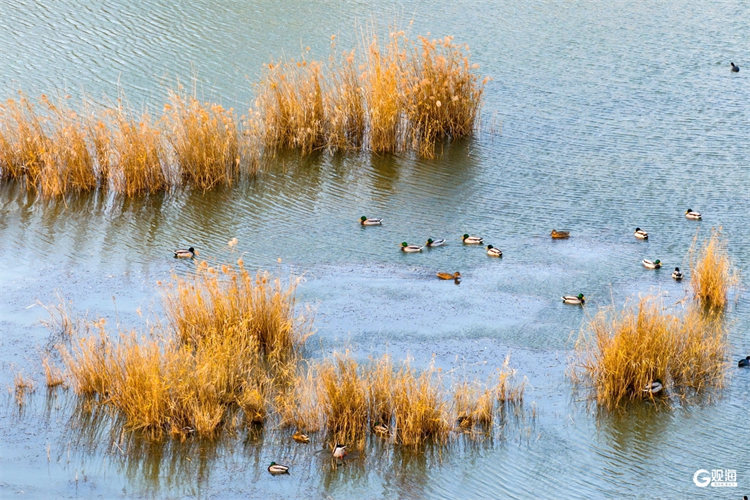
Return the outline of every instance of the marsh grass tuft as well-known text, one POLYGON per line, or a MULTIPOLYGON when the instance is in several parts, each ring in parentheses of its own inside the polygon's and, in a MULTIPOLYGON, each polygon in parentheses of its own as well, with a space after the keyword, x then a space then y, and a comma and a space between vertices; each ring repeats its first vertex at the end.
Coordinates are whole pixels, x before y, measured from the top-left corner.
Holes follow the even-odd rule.
POLYGON ((256 105, 257 124, 254 128, 260 131, 263 147, 270 152, 292 148, 306 155, 317 150, 339 151, 360 148, 380 153, 414 152, 420 156, 431 158, 436 156, 436 147, 443 141, 470 136, 474 131, 486 79, 481 81, 474 71, 479 67, 470 63, 468 46, 453 43, 452 38, 410 40, 403 31, 393 31, 383 44, 375 34, 367 41, 363 40, 358 48, 338 54, 333 43, 328 65, 305 59, 270 63, 258 86, 256 105))
POLYGON ((709 387, 722 387, 725 373, 724 359, 727 347, 726 331, 722 323, 701 313, 692 305, 680 316, 665 311, 661 302, 655 297, 644 297, 635 305, 616 312, 613 308, 601 310, 590 322, 580 336, 577 345, 579 374, 573 376, 576 381, 589 381, 593 386, 597 402, 609 409, 619 408, 629 401, 649 399, 653 397, 645 388, 655 381, 660 380, 666 389, 685 396, 687 388, 698 392, 709 387))
POLYGON ((737 286, 739 282, 739 277, 728 255, 727 244, 721 233, 721 229, 715 229, 708 240, 697 246, 697 236, 692 245, 690 252, 690 259, 691 277, 690 284, 697 300, 707 311, 716 312, 724 310, 727 304, 728 293, 731 288, 737 286))
POLYGON ((213 437, 222 426, 234 426, 236 410, 241 410, 248 424, 263 423, 267 417, 272 394, 276 391, 287 391, 298 360, 298 352, 308 335, 305 322, 294 317, 294 282, 286 285, 261 273, 252 275, 241 266, 216 270, 203 263, 191 280, 175 278, 173 287, 166 290, 165 307, 170 320, 168 326, 160 325, 147 334, 123 332, 115 339, 107 333, 103 321, 90 326, 88 334, 77 336, 70 349, 63 349, 65 363, 77 393, 116 408, 125 416, 128 428, 145 432, 155 439, 166 433, 181 436, 194 433, 204 437, 213 437))
POLYGON ((34 384, 32 379, 26 377, 20 372, 15 375, 14 380, 14 395, 16 402, 19 406, 23 406, 26 401, 26 395, 34 391, 34 384))

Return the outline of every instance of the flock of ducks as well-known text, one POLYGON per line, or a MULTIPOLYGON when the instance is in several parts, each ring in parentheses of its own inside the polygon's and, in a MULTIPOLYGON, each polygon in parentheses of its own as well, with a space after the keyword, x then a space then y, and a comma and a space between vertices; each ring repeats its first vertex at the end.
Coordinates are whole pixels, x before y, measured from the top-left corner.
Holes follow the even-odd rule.
MULTIPOLYGON (((402 242, 400 250, 405 253, 420 253, 426 247, 431 248, 446 245, 446 240, 429 238, 424 246, 402 242)), ((562 297, 563 303, 573 305, 585 305, 585 296, 580 293, 576 295, 566 295, 562 297)), ((466 245, 483 245, 483 237, 464 234, 461 241, 466 245)), ((437 271, 436 276, 442 280, 454 280, 458 285, 461 277, 460 272, 450 273, 437 271)), ((363 226, 373 226, 382 225, 383 218, 370 218, 362 216, 359 223, 363 226)), ((662 264, 660 260, 642 259, 642 265, 648 269, 660 269, 662 264)), ((550 234, 552 239, 566 239, 570 238, 570 232, 553 229, 550 234)), ((491 257, 502 257, 502 251, 490 244, 486 246, 486 254, 491 257)), ((688 208, 684 215, 688 220, 702 220, 701 213, 688 208)), ((635 239, 648 240, 648 232, 636 226, 634 233, 635 239)), ((675 267, 671 277, 677 281, 682 280, 684 276, 679 267, 675 267)))
MULTIPOLYGON (((272 461, 267 469, 270 474, 275 476, 276 475, 289 474, 289 467, 285 465, 279 464, 274 461, 272 461)), ((346 446, 337 442, 332 452, 332 456, 334 460, 343 460, 347 454, 346 446)), ((293 436, 296 441, 305 443, 309 443, 309 437, 297 431, 293 436), (297 437, 299 437, 304 435, 305 441, 299 441, 297 437)))

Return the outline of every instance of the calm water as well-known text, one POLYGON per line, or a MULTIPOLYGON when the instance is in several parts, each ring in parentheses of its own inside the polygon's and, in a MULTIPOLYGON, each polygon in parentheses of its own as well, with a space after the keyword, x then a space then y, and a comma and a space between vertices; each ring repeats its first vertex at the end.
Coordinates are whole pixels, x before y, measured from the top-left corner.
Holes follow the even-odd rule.
MULTIPOLYGON (((250 267, 304 275, 299 301, 314 307, 317 333, 309 348, 313 358, 350 347, 359 359, 388 352, 419 367, 434 363, 463 376, 489 378, 509 351, 513 366, 530 379, 525 404, 537 407, 537 419, 512 419, 496 441, 458 445, 442 455, 414 456, 373 443, 362 458, 336 470, 312 447, 289 446, 287 437, 271 432, 219 442, 157 445, 124 441, 125 456, 110 444, 121 439, 116 431, 84 422, 70 394, 60 392, 47 399, 39 388, 20 414, 10 395, 0 407, 0 496, 319 497, 739 497, 750 492, 750 467, 740 452, 750 436, 747 426, 750 374, 732 371, 728 387, 714 402, 659 412, 647 406, 622 417, 595 413, 564 377, 572 335, 596 308, 655 290, 670 304, 685 297, 688 289, 668 278, 672 266, 687 268, 687 251, 694 237, 707 237, 712 227, 722 226, 739 269, 748 270, 750 235, 745 229, 750 189, 750 79, 747 2, 455 2, 440 10, 420 2, 145 2, 84 6, 76 2, 3 2, 0 9, 0 99, 22 89, 31 95, 59 91, 101 99, 122 92, 136 105, 161 106, 166 85, 194 81, 204 96, 242 110, 251 100, 262 62, 308 47, 323 59, 332 33, 348 49, 359 29, 373 21, 414 20, 413 33, 451 34, 470 45, 483 74, 493 77, 486 90, 485 123, 499 122, 501 133, 484 132, 473 140, 453 145, 436 162, 364 155, 305 159, 280 158, 277 167, 249 185, 204 194, 184 192, 125 202, 98 196, 34 204, 11 187, 0 188, 0 386, 9 386, 18 370, 33 376, 43 386, 39 358, 50 335, 38 322, 48 316, 35 302, 55 303, 57 291, 78 310, 128 325, 141 324, 136 308, 148 314, 159 309, 157 281, 190 271, 192 264, 171 259, 171 248, 192 244, 211 261, 227 262, 241 255, 250 267), (697 488, 691 478, 700 469, 736 469, 739 488, 697 488), (502 260, 487 258, 481 249, 461 246, 460 234, 478 234, 505 252, 502 260), (429 237, 448 237, 448 246, 407 256, 398 251, 400 241, 422 243, 429 237), (585 310, 561 305, 559 295, 581 291, 590 299, 585 310), (264 469, 272 459, 291 464, 293 476, 273 479, 264 469), (435 270, 462 272, 461 286, 433 279, 435 270), (666 269, 646 272, 638 263, 643 257, 661 259, 666 269), (384 217, 383 227, 360 228, 360 215, 384 217), (552 227, 573 232, 569 241, 550 241, 552 227), (688 206, 704 213, 704 221, 688 221, 681 215, 688 206), (650 232, 647 243, 632 238, 636 225, 650 232), (743 68, 737 75, 728 71, 731 60, 743 68), (225 245, 234 236, 240 241, 234 252, 225 245)), ((750 352, 748 295, 741 291, 731 311, 731 363, 750 352)))

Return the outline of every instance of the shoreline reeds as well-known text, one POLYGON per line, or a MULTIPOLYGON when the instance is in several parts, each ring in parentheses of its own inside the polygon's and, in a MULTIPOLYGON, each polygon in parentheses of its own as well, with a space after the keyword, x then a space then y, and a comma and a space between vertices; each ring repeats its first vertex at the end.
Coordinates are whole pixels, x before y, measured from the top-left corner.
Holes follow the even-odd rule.
POLYGON ((205 102, 181 89, 170 90, 160 116, 128 110, 120 99, 112 106, 81 104, 81 112, 74 111, 68 95, 54 101, 42 94, 36 103, 22 92, 0 104, 0 181, 22 181, 28 191, 44 198, 99 189, 129 196, 145 195, 185 186, 205 191, 221 185, 228 186, 257 173, 262 162, 283 150, 293 150, 303 156, 318 152, 370 151, 377 153, 410 153, 433 159, 444 143, 470 136, 476 128, 486 78, 481 81, 475 72, 478 66, 470 63, 468 46, 454 43, 452 38, 411 40, 401 31, 391 33, 383 45, 374 34, 369 42, 362 40, 358 48, 338 53, 333 43, 328 63, 306 59, 280 61, 268 64, 257 86, 255 101, 243 118, 217 103, 205 102))

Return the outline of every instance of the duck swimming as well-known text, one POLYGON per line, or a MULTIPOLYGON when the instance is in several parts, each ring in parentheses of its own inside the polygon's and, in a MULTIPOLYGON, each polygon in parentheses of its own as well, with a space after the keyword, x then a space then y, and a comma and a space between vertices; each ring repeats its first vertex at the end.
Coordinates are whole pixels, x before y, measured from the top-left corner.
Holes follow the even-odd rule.
POLYGON ((679 267, 675 267, 675 269, 672 274, 671 277, 676 280, 679 281, 683 279, 683 274, 679 269, 679 267))
POLYGON ((423 247, 416 245, 410 245, 406 242, 402 242, 401 247, 401 251, 406 253, 410 253, 421 252, 423 247))
POLYGON ((188 247, 190 248, 186 250, 184 249, 180 249, 174 250, 174 258, 188 258, 192 259, 197 253, 194 248, 195 247, 188 247))
POLYGON ((642 265, 647 268, 650 269, 657 269, 661 267, 661 263, 659 259, 652 261, 648 259, 643 259, 642 261, 642 265))
POLYGON ((307 435, 298 430, 292 435, 293 440, 300 443, 309 443, 310 439, 307 435))
POLYGON ((427 241, 425 246, 430 247, 435 247, 442 246, 446 243, 446 239, 440 239, 434 240, 430 238, 427 241))
POLYGON ((702 218, 700 213, 689 208, 688 208, 685 213, 685 217, 692 220, 701 220, 701 217, 702 218))
POLYGON ((748 356, 744 359, 740 359, 738 363, 738 367, 743 368, 750 368, 750 356, 748 356))
POLYGON ((288 474, 289 474, 289 467, 284 465, 278 464, 275 462, 271 462, 267 470, 273 475, 288 474))
POLYGON ((736 65, 732 62, 730 62, 731 67, 731 71, 734 72, 739 72, 740 70, 739 66, 736 65))
POLYGON ((634 236, 638 239, 642 239, 644 240, 648 239, 648 233, 645 231, 638 227, 637 227, 634 232, 634 236))
POLYGON ((380 218, 368 218, 365 216, 360 217, 360 222, 362 226, 382 225, 382 219, 380 218))
POLYGON ((567 231, 558 231, 555 229, 553 229, 550 234, 551 238, 554 239, 565 239, 569 238, 571 232, 567 231))
POLYGON ((491 257, 502 257, 502 251, 498 248, 496 248, 491 245, 487 245, 487 255, 491 257))
POLYGON ((456 272, 452 274, 443 272, 440 272, 436 273, 437 277, 442 280, 459 280, 461 276, 460 272, 456 272))
POLYGON ((576 296, 570 295, 563 296, 562 299, 565 304, 576 305, 582 305, 585 303, 585 299, 584 294, 580 293, 576 296))
POLYGON ((481 244, 483 243, 483 239, 481 237, 471 236, 468 234, 464 234, 462 238, 464 244, 481 244))

